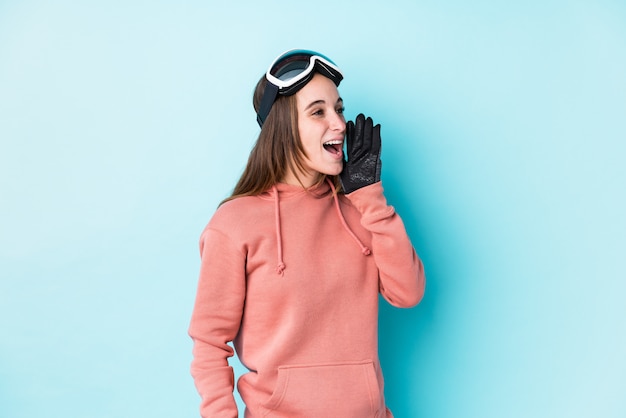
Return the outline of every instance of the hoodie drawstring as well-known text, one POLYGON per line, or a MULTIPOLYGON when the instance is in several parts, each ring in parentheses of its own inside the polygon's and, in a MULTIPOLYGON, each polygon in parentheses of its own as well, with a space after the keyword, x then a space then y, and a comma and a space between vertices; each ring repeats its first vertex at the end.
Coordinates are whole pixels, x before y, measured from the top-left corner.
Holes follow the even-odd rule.
POLYGON ((278 250, 278 263, 276 269, 278 274, 282 275, 286 267, 283 261, 282 248, 282 244, 280 224, 280 215, 279 194, 277 189, 275 185, 272 188, 274 193, 275 201, 275 217, 276 235, 278 250))
POLYGON ((341 211, 337 194, 335 187, 331 180, 327 179, 328 184, 329 184, 332 191, 334 202, 335 208, 339 218, 344 228, 355 241, 360 248, 362 253, 366 256, 371 255, 371 250, 361 242, 359 238, 354 233, 347 224, 343 215, 341 211))

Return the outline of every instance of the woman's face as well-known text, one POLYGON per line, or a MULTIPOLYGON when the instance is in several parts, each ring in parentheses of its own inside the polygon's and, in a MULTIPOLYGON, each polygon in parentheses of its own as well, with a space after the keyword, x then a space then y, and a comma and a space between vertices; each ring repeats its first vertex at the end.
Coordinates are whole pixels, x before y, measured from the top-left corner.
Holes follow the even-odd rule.
MULTIPOLYGON (((343 146, 346 125, 343 113, 343 102, 333 81, 319 74, 315 74, 313 78, 300 90, 295 94, 297 106, 299 135, 306 155, 304 162, 306 171, 300 174, 300 179, 305 186, 310 186, 316 180, 318 173, 329 175, 338 175, 343 169, 343 146)), ((286 179, 287 183, 296 178, 286 179)))

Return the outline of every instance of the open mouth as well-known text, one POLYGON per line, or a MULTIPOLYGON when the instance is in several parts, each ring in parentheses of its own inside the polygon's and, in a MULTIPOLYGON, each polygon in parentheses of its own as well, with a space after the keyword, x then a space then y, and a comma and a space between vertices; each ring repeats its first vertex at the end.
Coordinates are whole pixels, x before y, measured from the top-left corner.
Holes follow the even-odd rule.
POLYGON ((342 154, 343 141, 339 140, 333 140, 323 143, 323 145, 324 149, 334 155, 338 156, 342 154))

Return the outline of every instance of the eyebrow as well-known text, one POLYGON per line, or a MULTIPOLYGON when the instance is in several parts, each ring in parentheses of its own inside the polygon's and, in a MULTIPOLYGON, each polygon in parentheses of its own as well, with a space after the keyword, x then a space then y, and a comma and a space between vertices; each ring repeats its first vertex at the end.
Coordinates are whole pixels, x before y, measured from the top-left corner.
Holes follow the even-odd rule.
MULTIPOLYGON (((308 105, 306 106, 305 111, 312 107, 313 107, 319 104, 325 104, 325 100, 320 99, 312 102, 308 105)), ((335 104, 343 104, 343 100, 340 96, 335 104)))

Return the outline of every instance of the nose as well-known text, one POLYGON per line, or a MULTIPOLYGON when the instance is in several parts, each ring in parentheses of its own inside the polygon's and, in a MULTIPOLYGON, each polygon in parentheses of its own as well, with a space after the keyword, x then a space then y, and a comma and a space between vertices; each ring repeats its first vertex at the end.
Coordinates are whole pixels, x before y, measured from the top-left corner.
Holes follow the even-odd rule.
POLYGON ((332 115, 330 119, 329 124, 330 129, 334 131, 345 132, 346 123, 343 114, 335 112, 332 112, 332 115))

